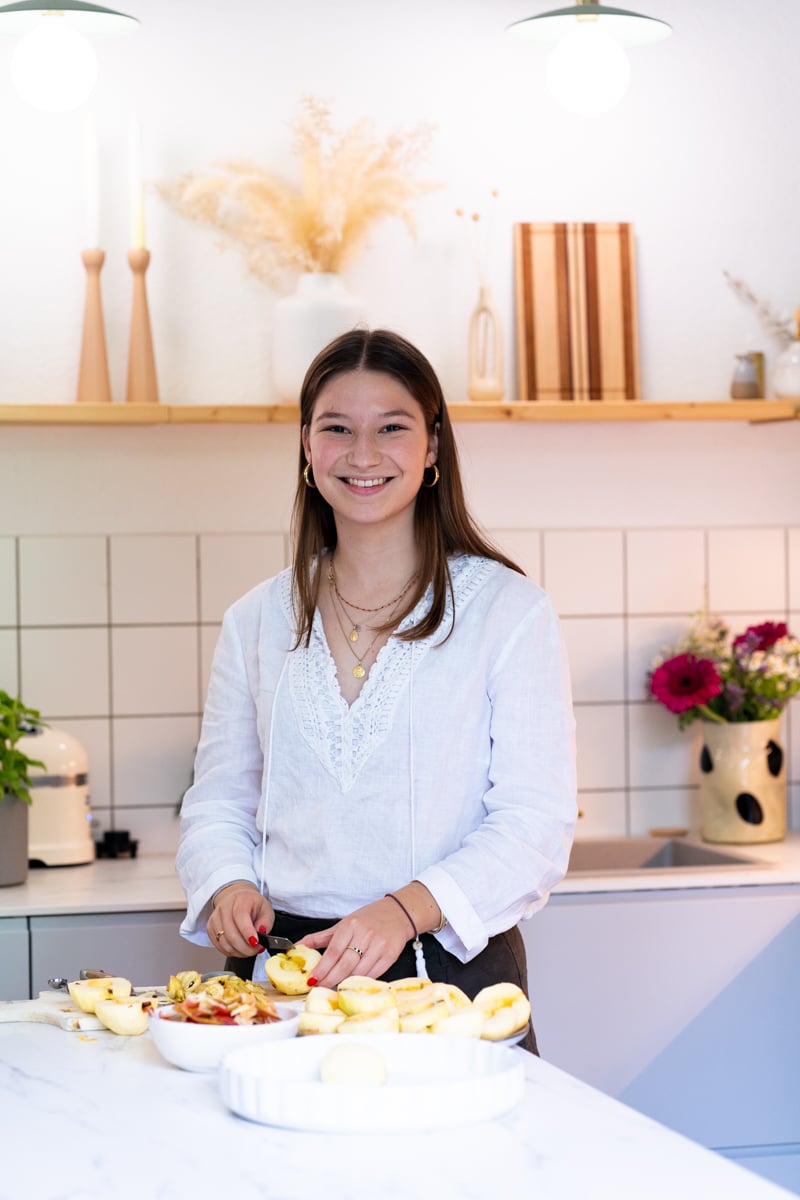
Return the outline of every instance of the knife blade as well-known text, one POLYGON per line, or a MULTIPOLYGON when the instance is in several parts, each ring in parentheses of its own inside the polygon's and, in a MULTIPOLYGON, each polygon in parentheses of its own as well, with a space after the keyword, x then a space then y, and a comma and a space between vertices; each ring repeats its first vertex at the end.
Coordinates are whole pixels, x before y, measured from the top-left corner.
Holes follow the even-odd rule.
POLYGON ((260 945, 270 952, 277 951, 285 953, 293 949, 294 943, 289 939, 271 934, 259 933, 258 938, 260 945))

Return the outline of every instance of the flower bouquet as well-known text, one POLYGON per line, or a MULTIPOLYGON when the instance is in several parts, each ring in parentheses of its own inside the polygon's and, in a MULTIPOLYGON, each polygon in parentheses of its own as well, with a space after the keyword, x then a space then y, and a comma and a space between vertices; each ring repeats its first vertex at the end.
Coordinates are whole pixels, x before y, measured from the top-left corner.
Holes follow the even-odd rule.
POLYGON ((787 819, 785 757, 779 741, 779 718, 789 699, 800 691, 800 641, 789 632, 784 622, 765 622, 749 627, 733 638, 726 624, 718 617, 701 615, 676 647, 663 651, 653 664, 648 676, 650 694, 677 717, 680 729, 698 719, 703 723, 699 791, 702 838, 709 842, 746 843, 779 841, 785 836, 787 819))
POLYGON ((649 691, 653 697, 678 717, 679 728, 683 728, 696 719, 720 724, 765 721, 779 717, 790 698, 800 692, 800 643, 783 622, 767 622, 750 626, 732 640, 728 626, 718 616, 698 616, 688 633, 676 647, 664 650, 654 662, 648 676, 649 691))

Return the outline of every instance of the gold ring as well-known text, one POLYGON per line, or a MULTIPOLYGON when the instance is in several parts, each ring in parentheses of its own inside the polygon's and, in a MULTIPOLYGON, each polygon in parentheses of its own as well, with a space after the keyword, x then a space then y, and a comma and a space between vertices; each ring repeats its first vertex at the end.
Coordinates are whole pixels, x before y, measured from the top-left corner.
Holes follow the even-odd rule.
POLYGON ((364 952, 355 945, 352 945, 347 948, 353 951, 362 959, 364 952))
POLYGON ((223 930, 220 930, 216 932, 215 936, 217 941, 219 941, 222 936, 223 936, 224 932, 223 930))

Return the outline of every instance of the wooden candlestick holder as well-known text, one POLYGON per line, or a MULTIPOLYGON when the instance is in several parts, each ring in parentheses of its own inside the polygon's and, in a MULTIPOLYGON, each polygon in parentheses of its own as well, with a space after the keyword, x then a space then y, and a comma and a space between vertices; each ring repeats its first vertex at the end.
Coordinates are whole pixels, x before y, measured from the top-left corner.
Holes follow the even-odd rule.
POLYGON ((128 261, 133 273, 133 292, 129 350, 126 403, 158 403, 159 399, 150 322, 145 285, 145 274, 150 262, 150 252, 144 248, 129 250, 128 261))
POLYGON ((87 272, 83 328, 77 395, 77 403, 111 403, 111 395, 100 285, 100 272, 105 260, 105 253, 100 248, 82 251, 81 257, 87 272))

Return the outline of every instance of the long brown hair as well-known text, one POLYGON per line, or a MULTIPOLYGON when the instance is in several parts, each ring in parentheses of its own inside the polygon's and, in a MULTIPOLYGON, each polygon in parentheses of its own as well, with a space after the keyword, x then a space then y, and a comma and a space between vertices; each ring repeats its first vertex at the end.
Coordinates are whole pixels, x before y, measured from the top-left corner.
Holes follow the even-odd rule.
MULTIPOLYGON (((302 428, 311 424, 315 404, 323 388, 338 374, 362 370, 382 373, 398 381, 420 405, 428 431, 438 431, 438 456, 439 481, 435 487, 420 486, 415 507, 415 535, 420 554, 419 575, 400 614, 393 617, 391 625, 401 622, 411 612, 432 582, 433 600, 429 611, 411 628, 396 636, 407 641, 423 639, 438 630, 445 612, 447 593, 453 594, 447 556, 469 554, 490 558, 523 575, 522 569, 491 544, 470 515, 465 502, 453 429, 439 380, 427 358, 402 336, 390 331, 357 329, 339 336, 319 353, 306 372, 300 395, 300 423, 302 428)), ((303 472, 307 464, 301 440, 297 486, 291 522, 293 549, 293 601, 298 629, 296 645, 309 642, 320 581, 318 566, 325 551, 333 551, 338 537, 332 508, 316 489, 305 484, 303 472)))

